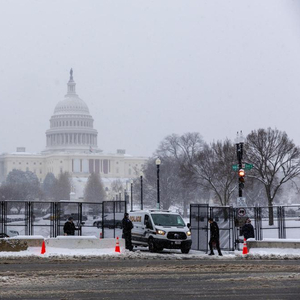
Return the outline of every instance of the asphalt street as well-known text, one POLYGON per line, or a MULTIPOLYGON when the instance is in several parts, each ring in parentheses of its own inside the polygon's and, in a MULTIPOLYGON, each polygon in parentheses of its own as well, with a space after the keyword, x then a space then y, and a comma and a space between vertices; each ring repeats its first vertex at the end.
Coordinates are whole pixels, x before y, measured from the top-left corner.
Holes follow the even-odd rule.
POLYGON ((214 258, 200 259, 168 259, 167 255, 161 258, 135 259, 123 257, 119 259, 115 258, 49 258, 2 258, 0 264, 0 299, 59 299, 63 300, 72 299, 226 299, 299 299, 300 291, 300 260, 253 260, 245 259, 231 260, 214 258))

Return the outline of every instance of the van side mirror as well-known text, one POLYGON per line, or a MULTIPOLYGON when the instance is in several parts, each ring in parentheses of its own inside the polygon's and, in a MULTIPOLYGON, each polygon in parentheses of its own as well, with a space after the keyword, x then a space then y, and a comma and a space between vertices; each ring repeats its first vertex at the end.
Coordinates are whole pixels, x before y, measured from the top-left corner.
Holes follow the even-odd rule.
POLYGON ((187 227, 190 229, 191 228, 191 224, 189 223, 187 223, 187 227))

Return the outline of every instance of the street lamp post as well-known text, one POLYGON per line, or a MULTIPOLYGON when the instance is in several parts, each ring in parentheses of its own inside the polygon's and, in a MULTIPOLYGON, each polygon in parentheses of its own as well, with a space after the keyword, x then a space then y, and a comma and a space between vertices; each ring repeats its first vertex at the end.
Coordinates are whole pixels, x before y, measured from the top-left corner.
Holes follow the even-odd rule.
POLYGON ((133 211, 133 180, 130 181, 131 185, 131 211, 133 211))
POLYGON ((141 171, 140 175, 141 189, 141 210, 143 210, 143 174, 141 171))
POLYGON ((159 169, 161 162, 162 161, 158 158, 157 157, 155 164, 156 162, 157 170, 157 209, 160 209, 160 188, 159 173, 160 169, 159 169))

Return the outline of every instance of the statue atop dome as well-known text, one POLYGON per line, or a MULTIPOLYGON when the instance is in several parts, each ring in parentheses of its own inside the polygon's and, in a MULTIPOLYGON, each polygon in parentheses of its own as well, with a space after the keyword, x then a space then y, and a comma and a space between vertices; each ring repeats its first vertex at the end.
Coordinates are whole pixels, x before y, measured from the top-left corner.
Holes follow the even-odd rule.
POLYGON ((70 77, 69 81, 67 85, 68 85, 68 88, 67 95, 76 95, 75 88, 76 84, 73 79, 73 70, 71 67, 70 72, 70 77))

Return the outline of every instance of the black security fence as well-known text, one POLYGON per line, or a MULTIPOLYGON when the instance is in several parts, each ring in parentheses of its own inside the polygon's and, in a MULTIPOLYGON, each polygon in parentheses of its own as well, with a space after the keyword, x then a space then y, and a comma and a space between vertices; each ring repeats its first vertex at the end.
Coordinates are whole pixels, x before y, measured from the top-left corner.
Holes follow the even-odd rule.
POLYGON ((210 227, 208 222, 208 218, 213 218, 218 224, 220 231, 220 245, 223 250, 232 251, 240 247, 243 240, 241 229, 249 217, 254 228, 255 239, 259 240, 276 238, 277 239, 300 239, 300 205, 290 206, 258 207, 220 207, 210 206, 206 204, 190 204, 190 219, 192 235, 192 249, 208 252, 208 243, 210 235, 210 227), (270 211, 273 216, 273 223, 271 226, 269 221, 270 211))
POLYGON ((0 201, 0 237, 6 235, 10 236, 23 235, 40 235, 44 237, 55 237, 63 234, 63 227, 68 218, 72 216, 77 229, 74 235, 91 236, 96 236, 101 238, 122 236, 122 221, 126 208, 126 201, 106 201, 99 203, 73 202, 67 201, 54 202, 36 201, 0 201))

